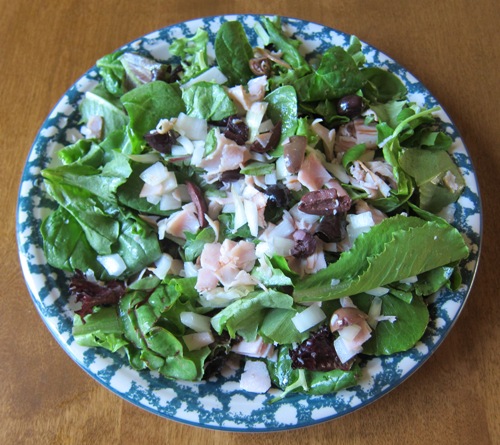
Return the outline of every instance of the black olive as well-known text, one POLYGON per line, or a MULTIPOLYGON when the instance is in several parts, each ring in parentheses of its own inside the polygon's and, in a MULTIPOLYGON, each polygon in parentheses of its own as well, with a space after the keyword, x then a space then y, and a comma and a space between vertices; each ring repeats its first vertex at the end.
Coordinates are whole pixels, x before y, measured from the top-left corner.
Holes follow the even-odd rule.
POLYGON ((315 235, 323 241, 327 243, 335 242, 339 242, 346 237, 346 217, 345 213, 339 212, 337 214, 333 215, 324 216, 321 221, 316 230, 315 235))
POLYGON ((338 101, 337 106, 337 113, 342 116, 345 116, 351 118, 355 117, 359 115, 363 112, 363 100, 360 96, 356 95, 348 95, 343 97, 338 101))
POLYGON ((279 183, 274 185, 270 185, 264 192, 265 194, 269 196, 269 200, 278 207, 281 208, 287 209, 289 205, 291 198, 291 194, 289 190, 285 185, 279 183))

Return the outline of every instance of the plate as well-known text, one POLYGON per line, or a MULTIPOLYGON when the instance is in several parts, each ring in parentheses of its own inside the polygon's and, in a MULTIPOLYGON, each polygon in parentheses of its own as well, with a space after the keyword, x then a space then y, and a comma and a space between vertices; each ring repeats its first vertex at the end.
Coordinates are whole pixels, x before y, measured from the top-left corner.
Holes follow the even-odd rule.
MULTIPOLYGON (((97 84, 98 74, 94 66, 78 80, 62 97, 41 127, 26 162, 19 191, 17 215, 17 236, 21 266, 33 301, 47 327, 70 357, 102 385, 136 406, 168 419, 213 429, 237 431, 274 431, 307 426, 337 418, 357 410, 378 399, 403 382, 427 360, 442 342, 454 324, 469 294, 477 266, 481 236, 481 208, 476 178, 470 158, 457 130, 445 112, 439 112, 447 133, 453 138, 452 155, 464 175, 467 186, 458 202, 447 214, 466 239, 471 248, 471 253, 463 269, 463 286, 456 292, 445 290, 434 296, 428 301, 432 319, 422 340, 412 350, 388 357, 371 358, 362 363, 362 379, 356 387, 325 396, 311 396, 292 394, 279 403, 268 403, 274 394, 253 394, 239 390, 239 370, 216 379, 197 383, 168 380, 153 372, 138 372, 129 367, 124 356, 109 353, 105 350, 84 348, 76 344, 71 334, 72 312, 67 300, 68 290, 67 277, 47 264, 43 251, 40 230, 41 221, 54 207, 44 192, 40 171, 48 165, 58 149, 80 137, 77 105, 83 94, 97 84)), ((228 20, 237 20, 244 25, 252 44, 253 27, 260 17, 255 15, 232 15, 203 18, 173 25, 144 36, 122 47, 126 51, 139 51, 161 60, 168 60, 171 56, 168 50, 169 44, 176 38, 193 35, 202 26, 209 34, 212 42, 221 23, 228 20)), ((286 31, 302 40, 304 53, 310 55, 323 52, 332 45, 348 46, 350 36, 322 25, 291 18, 282 18, 286 31)), ((393 60, 370 45, 362 43, 368 64, 386 67, 399 76, 408 88, 410 100, 429 107, 439 105, 431 93, 411 74, 393 60)), ((209 55, 213 53, 213 47, 209 47, 209 55)))

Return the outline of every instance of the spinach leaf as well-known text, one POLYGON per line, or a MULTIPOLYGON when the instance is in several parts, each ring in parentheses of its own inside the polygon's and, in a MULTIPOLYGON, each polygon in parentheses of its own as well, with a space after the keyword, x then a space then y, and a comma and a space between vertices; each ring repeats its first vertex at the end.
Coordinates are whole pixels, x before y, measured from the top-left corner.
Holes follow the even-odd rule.
POLYGON ((249 62, 253 55, 253 50, 248 40, 242 24, 236 21, 223 22, 218 31, 215 40, 215 54, 218 66, 228 79, 229 86, 240 85, 245 85, 254 76, 249 66, 249 62))
POLYGON ((298 103, 296 91, 291 85, 286 85, 276 89, 266 96, 264 100, 268 103, 267 114, 274 123, 281 121, 282 125, 282 131, 280 140, 280 144, 271 154, 276 157, 280 156, 283 152, 283 147, 281 145, 286 138, 295 134, 298 124, 297 112, 298 110, 298 103))
POLYGON ((452 160, 448 153, 444 151, 433 151, 417 149, 404 149, 399 161, 403 170, 414 178, 419 192, 419 207, 433 213, 438 213, 443 207, 456 201, 460 195, 465 186, 465 182, 458 168, 452 160))
MULTIPOLYGON (((112 254, 112 246, 118 238, 120 229, 119 224, 116 218, 119 213, 118 208, 109 202, 98 197, 89 191, 73 185, 69 185, 61 182, 53 182, 49 178, 45 178, 45 184, 49 195, 53 198, 72 215, 79 224, 84 232, 87 239, 93 249, 100 255, 112 254)), ((43 176, 47 172, 42 172, 43 176)))
POLYGON ((269 310, 263 319, 259 330, 259 334, 266 342, 271 343, 275 342, 279 344, 285 344, 300 343, 309 337, 309 332, 300 333, 296 328, 291 319, 298 313, 295 309, 278 308, 269 310))
POLYGON ((268 35, 268 41, 274 45, 282 54, 282 59, 290 65, 294 71, 294 75, 299 77, 311 71, 310 65, 309 64, 299 51, 301 43, 298 39, 285 35, 282 29, 280 16, 273 19, 264 16, 263 22, 268 35))
POLYGON ((186 106, 186 112, 189 116, 209 120, 219 121, 231 115, 236 114, 237 110, 233 102, 227 94, 224 88, 220 85, 208 82, 198 82, 181 92, 186 106))
POLYGON ((359 70, 356 63, 350 54, 340 47, 335 46, 328 49, 323 55, 317 70, 295 80, 293 84, 296 90, 299 101, 307 102, 341 98, 346 95, 355 93, 364 85, 364 79, 359 70))
MULTIPOLYGON (((429 320, 429 313, 426 304, 420 296, 414 296, 409 304, 389 294, 380 297, 382 300, 382 308, 381 315, 388 315, 396 317, 396 321, 392 322, 388 321, 382 321, 378 323, 369 340, 363 344, 363 354, 372 355, 390 355, 399 352, 406 351, 414 346, 423 335, 427 327, 429 320)), ((360 310, 368 312, 369 308, 374 297, 364 294, 353 297, 353 302, 360 310)))
MULTIPOLYGON (((125 108, 130 119, 129 125, 130 137, 132 137, 136 144, 142 143, 144 134, 148 133, 156 127, 160 119, 166 119, 178 116, 181 112, 185 112, 185 106, 182 99, 180 87, 176 84, 170 84, 160 81, 155 81, 142 85, 128 92, 122 96, 120 100, 125 108)), ((136 149, 135 152, 141 151, 136 149)))
POLYGON ((369 67, 361 70, 361 74, 366 82, 362 89, 364 97, 373 102, 383 103, 400 100, 405 98, 407 93, 407 89, 400 79, 396 75, 389 71, 376 67, 369 67))
POLYGON ((79 107, 82 119, 82 121, 86 123, 93 116, 99 116, 103 118, 103 133, 104 137, 115 131, 123 128, 128 122, 128 118, 119 100, 113 96, 101 85, 97 85, 93 90, 86 92, 84 97, 79 107))
POLYGON ((43 247, 48 263, 52 266, 70 272, 77 270, 87 271, 92 270, 98 277, 103 275, 104 271, 103 267, 96 259, 96 253, 87 240, 85 234, 80 225, 74 217, 62 207, 59 207, 43 221, 41 228, 41 232, 43 239, 43 247))

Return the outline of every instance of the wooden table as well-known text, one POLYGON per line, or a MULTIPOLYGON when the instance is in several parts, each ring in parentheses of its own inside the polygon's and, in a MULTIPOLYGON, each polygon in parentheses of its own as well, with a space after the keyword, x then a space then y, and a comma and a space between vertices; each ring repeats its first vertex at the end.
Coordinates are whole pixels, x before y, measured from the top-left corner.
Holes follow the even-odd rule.
POLYGON ((498 101, 500 58, 498 47, 500 8, 495 0, 415 1, 382 0, 251 1, 200 1, 150 0, 141 2, 101 0, 76 1, 0 0, 0 114, 2 205, 5 225, 1 226, 0 389, 0 444, 199 444, 239 444, 255 442, 266 444, 427 444, 500 444, 498 295, 500 287, 498 265, 499 226, 497 222, 500 161, 500 117, 498 101), (192 427, 163 419, 132 406, 96 383, 63 352, 41 321, 30 298, 19 267, 15 234, 16 200, 22 168, 39 127, 63 92, 102 55, 107 54, 126 42, 164 26, 195 17, 236 12, 287 15, 321 23, 355 35, 387 53, 416 75, 435 95, 460 129, 478 174, 484 209, 484 237, 481 262, 471 296, 449 337, 427 363, 405 383, 375 403, 346 417, 312 427, 283 433, 255 434, 224 433, 192 427))

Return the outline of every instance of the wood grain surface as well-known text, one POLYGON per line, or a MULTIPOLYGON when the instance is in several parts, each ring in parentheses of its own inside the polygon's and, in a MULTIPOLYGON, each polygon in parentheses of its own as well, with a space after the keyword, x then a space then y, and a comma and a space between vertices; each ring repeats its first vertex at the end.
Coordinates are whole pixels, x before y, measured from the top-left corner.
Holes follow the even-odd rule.
POLYGON ((113 0, 0 0, 0 171, 2 210, 0 265, 0 444, 239 444, 256 443, 277 445, 284 444, 500 444, 499 327, 499 200, 500 142, 499 83, 500 62, 499 45, 500 6, 497 0, 418 0, 352 0, 278 1, 266 0, 238 1, 113 0), (284 433, 248 434, 211 431, 166 420, 134 407, 99 385, 65 354, 45 327, 30 298, 19 265, 15 232, 16 201, 23 165, 40 125, 65 90, 99 58, 125 43, 161 27, 196 17, 226 13, 260 13, 285 15, 318 22, 359 37, 393 57, 421 80, 438 99, 460 130, 477 171, 484 210, 483 244, 479 270, 472 293, 456 325, 439 349, 417 373, 379 401, 338 420, 284 433))

